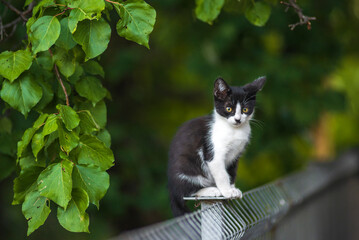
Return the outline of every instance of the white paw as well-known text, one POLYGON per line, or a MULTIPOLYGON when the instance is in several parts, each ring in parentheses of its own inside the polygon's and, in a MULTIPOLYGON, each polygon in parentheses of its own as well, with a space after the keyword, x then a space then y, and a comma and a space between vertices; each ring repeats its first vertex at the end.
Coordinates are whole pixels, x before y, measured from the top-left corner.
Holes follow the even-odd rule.
POLYGON ((195 193, 194 196, 199 197, 216 197, 221 196, 221 193, 218 188, 214 187, 206 187, 208 188, 204 188, 195 193))
POLYGON ((227 198, 242 198, 242 193, 239 189, 232 187, 234 188, 232 188, 221 190, 222 195, 227 198))

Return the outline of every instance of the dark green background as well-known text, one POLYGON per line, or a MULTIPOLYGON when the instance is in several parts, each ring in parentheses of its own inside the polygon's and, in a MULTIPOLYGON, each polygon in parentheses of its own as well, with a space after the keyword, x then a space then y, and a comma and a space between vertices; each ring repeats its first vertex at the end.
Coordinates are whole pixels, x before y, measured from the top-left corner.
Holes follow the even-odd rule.
MULTIPOLYGON (((112 136, 112 147, 117 164, 109 170, 111 181, 110 189, 100 204, 100 211, 90 207, 90 234, 72 234, 61 228, 55 217, 56 209, 53 210, 45 224, 32 234, 31 239, 105 239, 121 232, 171 218, 166 186, 167 151, 172 137, 182 122, 209 113, 213 110, 212 89, 214 80, 220 75, 232 85, 242 85, 260 76, 267 75, 267 83, 259 95, 255 118, 261 122, 252 125, 253 133, 251 143, 239 164, 237 186, 244 191, 304 167, 307 162, 318 157, 331 158, 343 150, 358 144, 359 68, 359 0, 343 1, 328 0, 310 1, 298 1, 305 14, 316 16, 318 20, 313 22, 311 32, 301 25, 291 32, 287 24, 298 22, 297 16, 291 9, 285 14, 284 7, 278 4, 273 7, 271 16, 265 27, 259 28, 252 25, 232 6, 227 5, 212 27, 194 18, 194 1, 167 0, 163 1, 147 1, 157 10, 157 19, 154 31, 150 37, 150 50, 121 38, 115 32, 115 15, 112 24, 112 37, 108 49, 103 55, 101 61, 106 73, 104 84, 111 92, 113 100, 108 102, 108 129, 112 136)), ((20 206, 12 206, 12 182, 17 174, 13 173, 0 182, 0 223, 1 239, 24 239, 26 235, 26 220, 22 215, 20 206)), ((15 151, 16 145, 9 146, 9 138, 18 139, 34 119, 35 114, 30 115, 26 121, 21 114, 14 111, 1 112, 14 122, 11 135, 1 130, 0 147, 15 151)), ((19 26, 13 38, 0 43, 0 51, 18 49, 24 36, 25 26, 19 26)), ((8 167, 2 158, 0 168, 3 177, 8 167)), ((9 12, 3 21, 12 19, 16 16, 9 12)), ((0 13, 4 10, 1 4, 0 13)))

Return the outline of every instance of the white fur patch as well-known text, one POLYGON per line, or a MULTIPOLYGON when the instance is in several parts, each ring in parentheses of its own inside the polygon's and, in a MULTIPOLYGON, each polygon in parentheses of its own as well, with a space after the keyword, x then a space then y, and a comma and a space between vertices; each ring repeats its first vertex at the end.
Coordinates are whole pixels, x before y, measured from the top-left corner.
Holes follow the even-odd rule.
MULTIPOLYGON (((230 185, 230 177, 226 170, 226 167, 233 163, 244 149, 249 139, 251 131, 249 121, 245 121, 246 119, 238 126, 234 125, 227 119, 214 111, 214 121, 212 124, 210 132, 210 137, 213 147, 213 160, 208 163, 208 167, 217 187, 223 196, 228 197, 241 197, 242 194, 240 190, 230 185)), ((236 109, 240 108, 240 104, 237 104, 236 109)), ((241 122, 243 117, 241 116, 241 122)))
POLYGON ((190 176, 180 173, 182 174, 178 174, 178 177, 180 180, 188 182, 198 186, 206 187, 213 186, 213 181, 210 180, 200 175, 194 176, 190 176))
POLYGON ((200 197, 218 197, 222 195, 218 188, 214 187, 206 187, 201 189, 197 192, 193 194, 193 196, 200 197))

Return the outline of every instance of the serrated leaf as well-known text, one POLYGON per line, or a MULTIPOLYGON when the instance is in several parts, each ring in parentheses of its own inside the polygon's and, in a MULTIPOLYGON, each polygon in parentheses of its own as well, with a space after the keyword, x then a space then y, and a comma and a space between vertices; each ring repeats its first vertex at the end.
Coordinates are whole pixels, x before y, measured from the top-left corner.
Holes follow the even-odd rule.
POLYGON ((54 114, 51 114, 46 121, 43 129, 42 134, 44 137, 56 131, 58 127, 57 123, 58 115, 54 114))
POLYGON ((88 16, 80 9, 72 9, 70 13, 68 23, 68 27, 71 34, 72 32, 72 34, 76 31, 78 22, 85 20, 83 19, 88 19, 88 16))
POLYGON ((88 134, 90 134, 95 131, 98 131, 100 128, 89 111, 87 110, 83 110, 79 112, 78 113, 78 114, 80 118, 80 124, 81 132, 88 134))
POLYGON ((98 75, 104 78, 105 74, 105 73, 101 65, 97 62, 93 60, 88 60, 90 61, 85 62, 83 66, 83 67, 85 71, 86 72, 93 75, 98 75))
POLYGON ((33 155, 34 155, 36 159, 38 154, 44 146, 45 142, 44 141, 44 137, 42 133, 37 133, 36 135, 35 133, 32 139, 32 143, 31 148, 32 146, 33 155))
POLYGON ((35 21, 32 25, 30 29, 29 39, 32 44, 32 50, 34 54, 38 53, 39 52, 47 50, 55 43, 58 38, 60 34, 61 28, 61 26, 56 16, 43 16, 35 21))
POLYGON ((32 191, 27 195, 25 200, 22 206, 22 211, 25 217, 28 221, 28 227, 27 236, 28 236, 34 231, 42 225, 43 225, 51 211, 50 207, 48 206, 49 202, 49 201, 46 197, 40 196, 39 192, 37 191, 32 191))
POLYGON ((85 102, 80 104, 79 109, 82 110, 89 110, 94 118, 96 122, 100 127, 100 128, 104 128, 106 126, 107 120, 107 110, 105 102, 103 100, 99 102, 98 102, 95 107, 89 102, 85 102))
POLYGON ((75 131, 69 131, 65 128, 62 125, 61 121, 59 119, 57 123, 58 127, 58 132, 60 145, 62 149, 68 153, 73 149, 79 144, 79 138, 75 131))
POLYGON ((107 129, 103 129, 96 135, 97 137, 97 138, 103 142, 104 142, 105 145, 110 148, 111 146, 111 136, 107 129))
POLYGON ((43 159, 36 161, 35 157, 31 155, 28 155, 28 156, 20 158, 19 163, 21 169, 21 173, 24 173, 28 168, 35 167, 40 167, 44 168, 46 165, 46 161, 43 161, 46 159, 43 159))
POLYGON ((61 162, 52 164, 47 167, 39 176, 37 180, 37 184, 38 184, 37 188, 40 193, 40 195, 49 198, 60 206, 66 209, 67 206, 71 198, 72 184, 72 175, 73 163, 68 160, 62 160, 61 162))
POLYGON ((55 50, 54 55, 54 61, 62 75, 63 75, 67 78, 74 74, 76 67, 77 63, 76 60, 72 54, 68 51, 62 48, 57 47, 55 50))
POLYGON ((109 25, 105 20, 101 18, 100 20, 85 20, 79 23, 76 31, 73 36, 75 41, 82 46, 82 48, 86 54, 86 59, 90 59, 96 57, 101 54, 105 51, 108 45, 110 38, 111 33, 111 29, 109 25))
POLYGON ((66 50, 69 50, 73 48, 76 44, 76 42, 75 42, 68 26, 69 22, 69 18, 67 16, 60 21, 61 28, 60 35, 55 44, 57 46, 62 48, 66 50))
POLYGON ((267 4, 263 2, 255 2, 254 4, 250 5, 247 9, 245 13, 245 17, 254 25, 260 27, 264 26, 268 20, 270 16, 271 12, 271 7, 267 4))
POLYGON ((19 50, 15 52, 5 51, 0 54, 0 75, 12 82, 20 76, 20 74, 27 70, 31 67, 33 59, 30 52, 26 50, 19 50))
POLYGON ((69 204, 66 210, 59 207, 57 213, 57 217, 61 226, 62 226, 69 231, 74 232, 89 232, 88 228, 89 224, 89 219, 88 215, 85 211, 89 204, 89 198, 87 194, 84 190, 78 188, 74 188, 72 192, 72 199, 69 204))
POLYGON ((94 165, 99 167, 103 170, 107 170, 108 169, 114 165, 114 157, 112 152, 109 148, 104 145, 104 143, 99 140, 95 137, 90 135, 82 135, 80 138, 79 148, 78 163, 81 164, 90 165, 94 165))
POLYGON ((103 198, 107 191, 109 187, 109 175, 104 171, 97 167, 87 166, 76 165, 74 169, 73 176, 73 186, 79 188, 84 189, 87 193, 89 197, 90 202, 97 206, 99 209, 99 201, 103 198))
POLYGON ((114 5, 121 19, 118 22, 116 26, 117 32, 121 37, 124 37, 128 40, 133 41, 148 48, 149 48, 149 35, 153 30, 154 25, 156 20, 156 11, 148 4, 142 0, 129 0, 114 5))
POLYGON ((35 166, 34 166, 26 168, 22 171, 18 177, 14 179, 14 198, 12 204, 15 205, 20 204, 25 200, 25 196, 30 192, 36 189, 37 183, 36 185, 36 181, 39 175, 44 168, 35 166))
POLYGON ((78 115, 70 106, 62 105, 59 104, 55 107, 59 110, 59 114, 66 128, 70 131, 75 128, 79 125, 80 119, 78 115))
POLYGON ((195 12, 198 19, 209 24, 212 24, 213 22, 218 16, 225 2, 224 0, 196 0, 196 7, 195 12))
POLYGON ((42 96, 42 89, 36 82, 31 75, 27 74, 22 75, 22 76, 12 83, 5 81, 3 82, 3 86, 0 93, 2 99, 15 109, 19 111, 26 117, 30 111, 32 107, 34 107, 40 100, 42 96))
POLYGON ((48 114, 41 114, 35 122, 34 121, 33 127, 30 128, 26 130, 25 131, 22 137, 21 141, 18 142, 17 147, 17 158, 19 159, 22 155, 23 152, 26 148, 30 142, 32 138, 35 133, 41 126, 45 121, 48 116, 48 114))
POLYGON ((105 97, 107 93, 106 89, 102 86, 101 81, 95 77, 89 76, 87 76, 78 81, 75 85, 75 88, 79 95, 86 98, 91 101, 94 105, 105 97))

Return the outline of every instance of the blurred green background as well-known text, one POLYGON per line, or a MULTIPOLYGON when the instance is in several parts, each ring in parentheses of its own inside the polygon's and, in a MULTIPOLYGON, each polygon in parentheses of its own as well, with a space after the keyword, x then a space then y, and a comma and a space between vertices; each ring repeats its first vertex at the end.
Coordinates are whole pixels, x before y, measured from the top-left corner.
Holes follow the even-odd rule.
MULTIPOLYGON (((121 232, 171 218, 166 185, 167 152, 171 139, 180 125, 187 120, 210 113, 213 108, 212 86, 214 81, 219 75, 232 85, 242 85, 260 76, 267 75, 267 83, 259 95, 255 117, 259 122, 252 125, 253 134, 251 142, 239 164, 237 186, 245 191, 302 168, 311 160, 326 161, 335 157, 339 152, 358 144, 359 114, 359 0, 321 0, 315 1, 303 0, 297 1, 306 15, 318 17, 309 32, 305 26, 299 26, 292 32, 287 24, 298 22, 297 16, 291 9, 286 13, 279 3, 272 8, 271 16, 265 27, 260 28, 251 25, 229 0, 225 8, 212 26, 195 19, 194 12, 195 2, 179 0, 151 1, 146 1, 157 10, 157 20, 154 31, 150 37, 150 50, 123 39, 113 34, 108 49, 100 61, 106 72, 104 85, 110 90, 113 100, 108 102, 108 128, 112 136, 112 146, 117 164, 109 170, 111 181, 110 189, 100 204, 100 210, 90 208, 90 234, 76 234, 67 232, 58 224, 53 211, 46 223, 31 235, 30 239, 105 239, 121 232)), ((13 173, 0 181, 0 221, 1 239, 25 239, 27 225, 19 206, 12 206, 12 181, 17 176, 13 173)), ((31 114, 27 119, 15 111, 1 111, 2 117, 6 115, 14 122, 11 133, 6 129, 0 129, 0 148, 16 152, 16 145, 9 146, 9 138, 18 139, 34 118, 31 114)), ((0 43, 0 51, 18 48, 25 32, 25 26, 19 26, 12 39, 0 43)), ((0 161, 1 176, 6 176, 7 161, 0 161)), ((6 17, 11 20, 15 15, 7 13, 6 17)), ((112 21, 113 32, 115 27, 112 21)))

